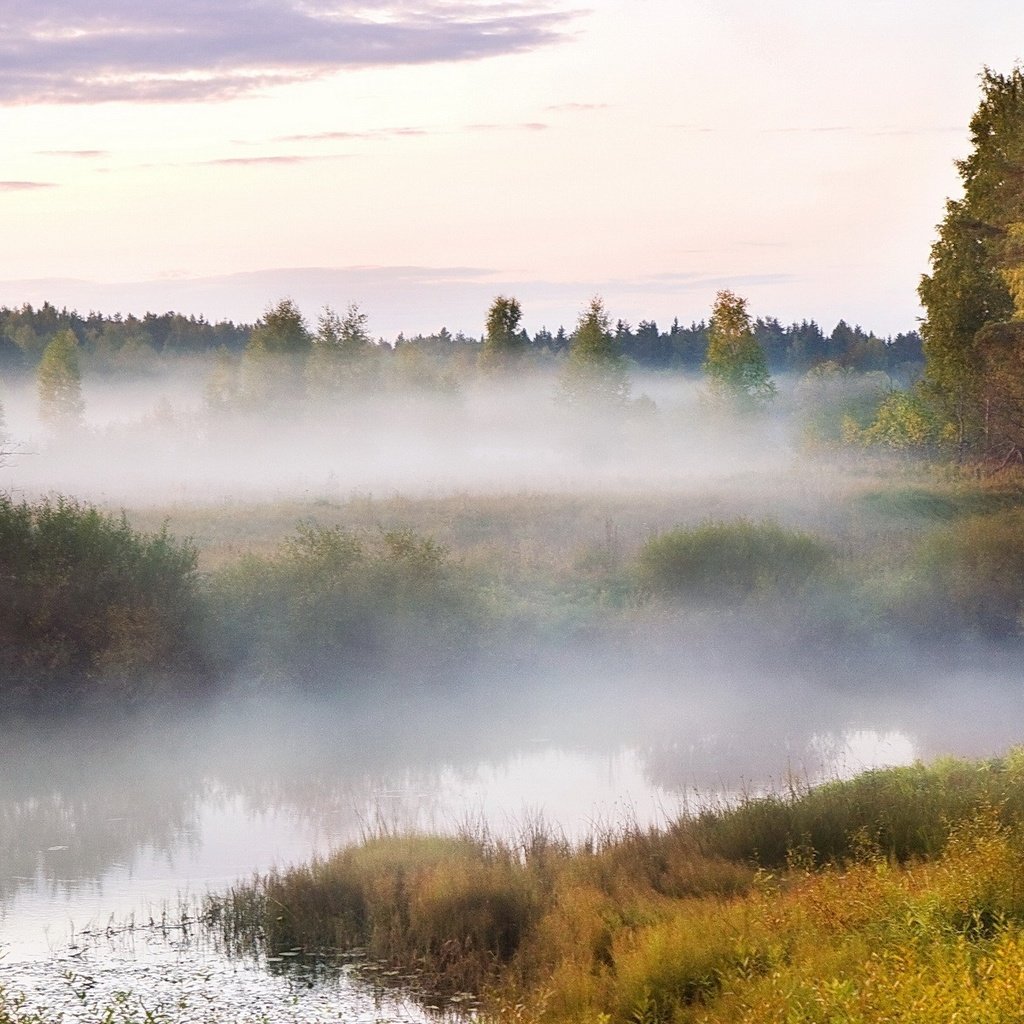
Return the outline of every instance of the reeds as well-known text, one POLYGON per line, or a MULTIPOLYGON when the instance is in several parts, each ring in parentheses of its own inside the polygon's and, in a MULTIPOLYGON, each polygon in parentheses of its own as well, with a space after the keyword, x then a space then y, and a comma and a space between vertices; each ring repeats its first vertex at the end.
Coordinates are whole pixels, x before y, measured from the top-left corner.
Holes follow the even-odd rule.
POLYGON ((868 978, 882 1001, 898 965, 882 972, 873 957, 903 957, 917 984, 941 988, 937 973, 928 984, 920 972, 930 956, 959 971, 969 947, 997 973, 1024 959, 1017 933, 1024 923, 1024 757, 1017 752, 988 762, 949 761, 869 773, 854 780, 703 812, 659 831, 630 827, 574 846, 535 827, 515 843, 479 834, 454 837, 384 834, 311 865, 265 876, 211 903, 211 910, 231 941, 262 939, 270 953, 288 948, 324 952, 359 946, 371 956, 416 970, 423 992, 472 992, 481 998, 483 1017, 512 1022, 602 1020, 632 1024, 666 1024, 678 1021, 769 1021, 782 1005, 805 1006, 805 1020, 874 1018, 814 1016, 808 1006, 852 1007, 868 978))

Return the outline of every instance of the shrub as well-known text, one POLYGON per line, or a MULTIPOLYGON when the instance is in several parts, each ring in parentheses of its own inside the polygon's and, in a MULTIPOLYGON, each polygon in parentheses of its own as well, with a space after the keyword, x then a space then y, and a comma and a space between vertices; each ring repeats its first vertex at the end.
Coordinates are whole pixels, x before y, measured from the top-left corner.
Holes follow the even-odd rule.
POLYGON ((57 703, 106 691, 108 696, 131 699, 151 692, 156 681, 166 676, 197 678, 202 666, 197 640, 199 615, 196 552, 190 543, 176 541, 164 530, 147 536, 131 529, 123 513, 119 518, 67 499, 44 500, 32 505, 0 494, 0 674, 8 682, 4 699, 57 703))
POLYGON ((653 593, 664 596, 686 596, 713 601, 729 601, 746 598, 758 592, 795 592, 818 575, 831 560, 830 550, 820 541, 809 534, 788 530, 771 522, 759 523, 740 520, 732 523, 710 522, 694 528, 679 528, 649 540, 640 553, 638 570, 641 586, 653 593))
POLYGON ((389 663, 400 657, 412 659, 418 667, 451 660, 471 645, 475 621, 466 584, 440 544, 407 530, 384 531, 376 535, 360 535, 339 528, 305 524, 271 557, 248 556, 223 571, 213 580, 211 598, 220 627, 213 641, 221 659, 292 678, 389 663))
POLYGON ((913 581, 894 614, 913 626, 929 630, 959 630, 978 633, 994 640, 1019 634, 1024 606, 1024 512, 1017 510, 967 518, 932 533, 920 544, 916 555, 913 581))

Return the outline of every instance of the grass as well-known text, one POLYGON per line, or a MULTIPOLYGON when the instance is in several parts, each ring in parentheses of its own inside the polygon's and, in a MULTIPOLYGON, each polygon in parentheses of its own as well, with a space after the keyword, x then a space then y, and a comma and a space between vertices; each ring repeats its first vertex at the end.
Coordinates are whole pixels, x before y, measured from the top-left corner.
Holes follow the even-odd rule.
POLYGON ((718 603, 741 601, 758 594, 795 594, 821 575, 831 561, 831 553, 828 547, 810 534, 786 529, 773 522, 756 523, 741 519, 731 522, 709 522, 690 528, 678 528, 649 540, 638 555, 638 570, 641 586, 661 596, 681 596, 718 603))
POLYGON ((513 843, 480 836, 379 835, 323 861, 257 879, 209 902, 208 919, 235 948, 261 940, 269 953, 287 949, 327 952, 362 946, 370 955, 416 971, 426 992, 475 992, 483 1019, 498 1022, 606 1021, 621 1024, 715 1021, 947 1020, 958 1004, 956 977, 979 1020, 998 1020, 1009 1004, 1011 981, 1024 966, 1024 753, 983 762, 947 761, 881 771, 782 797, 755 799, 681 819, 664 830, 629 829, 572 846, 535 828, 513 843))

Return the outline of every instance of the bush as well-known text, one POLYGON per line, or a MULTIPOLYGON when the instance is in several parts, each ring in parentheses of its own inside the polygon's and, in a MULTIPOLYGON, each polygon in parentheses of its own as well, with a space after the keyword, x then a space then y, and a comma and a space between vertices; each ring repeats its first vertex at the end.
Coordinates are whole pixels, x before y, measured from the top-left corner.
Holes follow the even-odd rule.
POLYGON ((974 632, 993 640, 1019 635, 1024 611, 1024 512, 1018 510, 967 518, 931 534, 921 543, 916 554, 913 579, 895 614, 910 625, 928 631, 955 631, 974 632))
POLYGON ((787 530, 773 523, 756 523, 741 520, 731 523, 711 522, 692 528, 679 528, 650 540, 640 552, 638 569, 641 585, 650 592, 663 596, 685 596, 714 601, 731 601, 748 597, 759 592, 795 592, 819 574, 831 560, 830 550, 820 541, 809 534, 787 530))
POLYGON ((197 642, 199 612, 195 549, 189 543, 176 541, 164 530, 150 536, 135 532, 125 520, 64 498, 30 504, 0 494, 0 673, 8 685, 2 699, 51 704, 101 694, 127 700, 150 694, 161 677, 195 678, 202 667, 197 642))
POLYGON ((384 531, 375 536, 360 535, 338 528, 305 524, 271 557, 249 556, 221 572, 211 585, 211 599, 221 631, 211 639, 222 660, 291 678, 387 664, 402 656, 420 667, 450 660, 471 646, 474 619, 465 583, 440 544, 407 530, 384 531))

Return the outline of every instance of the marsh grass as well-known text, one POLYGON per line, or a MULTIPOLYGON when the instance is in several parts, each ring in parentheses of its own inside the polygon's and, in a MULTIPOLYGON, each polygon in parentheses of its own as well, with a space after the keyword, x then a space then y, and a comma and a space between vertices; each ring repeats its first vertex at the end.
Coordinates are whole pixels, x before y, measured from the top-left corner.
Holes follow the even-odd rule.
POLYGON ((481 999, 481 1016, 504 1024, 596 1020, 636 1024, 700 1021, 872 1020, 916 991, 947 1009, 954 990, 943 982, 939 964, 961 976, 969 963, 981 964, 989 974, 973 976, 971 996, 981 1011, 1004 996, 987 991, 1024 963, 1024 756, 1016 752, 987 762, 947 761, 868 773, 852 780, 706 810, 662 829, 620 828, 572 845, 536 826, 515 841, 500 841, 483 833, 446 836, 381 834, 308 866, 272 873, 209 901, 208 920, 236 947, 255 941, 272 954, 283 949, 328 952, 360 947, 369 957, 415 971, 422 993, 473 993, 481 999))
POLYGON ((655 594, 721 602, 744 600, 756 594, 794 594, 820 575, 833 559, 828 545, 808 533, 788 529, 769 521, 755 523, 743 518, 732 522, 712 521, 688 528, 678 528, 653 538, 644 545, 638 556, 638 573, 641 586, 655 594))

